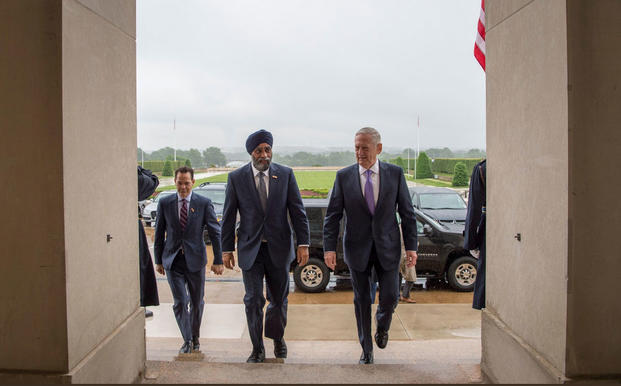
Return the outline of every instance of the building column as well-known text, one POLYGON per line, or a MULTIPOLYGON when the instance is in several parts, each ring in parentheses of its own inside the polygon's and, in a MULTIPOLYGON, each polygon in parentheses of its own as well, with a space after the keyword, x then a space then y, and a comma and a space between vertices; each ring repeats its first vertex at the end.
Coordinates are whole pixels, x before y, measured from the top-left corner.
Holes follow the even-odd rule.
POLYGON ((140 378, 146 362, 143 310, 139 306, 136 149, 136 75, 135 0, 7 0, 0 2, 0 108, 2 141, 0 141, 3 218, 0 228, 2 236, 2 279, 0 283, 0 383, 101 383, 132 382, 140 378))
POLYGON ((487 307, 482 314, 482 371, 490 381, 504 383, 560 383, 588 380, 621 380, 621 304, 619 300, 621 260, 616 241, 621 233, 621 216, 619 170, 621 163, 621 50, 621 1, 539 0, 508 1, 490 0, 486 2, 487 32, 487 146, 488 150, 487 307))

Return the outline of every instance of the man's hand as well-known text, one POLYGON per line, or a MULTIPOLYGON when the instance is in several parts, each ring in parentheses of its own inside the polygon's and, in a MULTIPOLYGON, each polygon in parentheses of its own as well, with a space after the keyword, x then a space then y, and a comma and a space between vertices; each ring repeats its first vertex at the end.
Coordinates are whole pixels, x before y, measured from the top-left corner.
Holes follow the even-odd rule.
POLYGON ((332 251, 328 251, 324 253, 324 261, 327 266, 331 269, 334 270, 336 266, 336 252, 332 251))
POLYGON ((213 264, 212 263, 211 270, 211 271, 217 275, 222 275, 224 271, 224 265, 220 264, 217 265, 213 264))
POLYGON ((297 261, 300 266, 304 266, 308 262, 309 256, 309 247, 307 246, 298 246, 297 253, 297 261))
POLYGON ((165 271, 162 264, 156 264, 155 268, 158 273, 165 276, 165 271))
POLYGON ((233 253, 234 252, 223 252, 222 256, 223 260, 224 266, 229 269, 234 269, 235 263, 235 259, 233 253))
POLYGON ((410 268, 416 265, 417 257, 417 252, 415 251, 406 251, 407 265, 408 268, 410 268))

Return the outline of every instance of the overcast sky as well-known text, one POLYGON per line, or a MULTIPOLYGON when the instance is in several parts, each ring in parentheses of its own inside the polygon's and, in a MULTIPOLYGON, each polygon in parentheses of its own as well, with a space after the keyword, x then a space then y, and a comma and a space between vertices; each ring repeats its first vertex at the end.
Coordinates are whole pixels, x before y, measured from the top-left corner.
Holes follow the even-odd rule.
POLYGON ((420 116, 420 147, 485 148, 485 76, 472 54, 481 0, 174 0, 137 0, 137 50, 138 146, 150 151, 173 144, 173 121, 176 117, 176 144, 179 149, 218 147, 243 147, 248 134, 260 127, 271 131, 275 138, 274 148, 281 146, 337 147, 353 145, 353 133, 365 125, 380 130, 385 148, 416 147, 417 116, 420 116))

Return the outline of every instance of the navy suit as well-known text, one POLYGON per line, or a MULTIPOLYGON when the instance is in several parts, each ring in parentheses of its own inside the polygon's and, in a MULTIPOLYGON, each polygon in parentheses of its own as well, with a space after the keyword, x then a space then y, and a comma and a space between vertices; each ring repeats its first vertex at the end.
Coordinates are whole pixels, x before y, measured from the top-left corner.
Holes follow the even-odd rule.
POLYGON ((477 309, 481 309, 485 307, 485 268, 486 255, 485 230, 486 216, 485 212, 486 198, 485 182, 486 172, 486 159, 474 166, 470 181, 468 200, 469 200, 464 235, 464 248, 470 250, 479 249, 479 254, 473 300, 473 308, 477 309))
POLYGON ((377 327, 385 331, 389 329, 393 313, 398 303, 399 291, 399 280, 398 276, 401 253, 401 238, 398 221, 395 214, 397 210, 401 218, 401 227, 406 250, 417 251, 416 219, 404 175, 400 167, 390 164, 379 162, 379 194, 373 216, 370 211, 363 195, 358 164, 341 169, 337 173, 324 222, 324 251, 336 251, 340 222, 345 211, 346 219, 343 241, 344 259, 350 270, 354 292, 354 301, 359 339, 364 352, 372 352, 371 327, 371 280, 372 268, 375 267, 379 283, 379 303, 376 315, 377 327))
POLYGON ((178 194, 173 194, 161 199, 158 204, 155 231, 154 252, 156 264, 162 264, 166 272, 167 279, 171 289, 174 301, 173 310, 184 341, 189 341, 200 336, 200 326, 204 304, 205 267, 207 262, 206 249, 203 237, 203 231, 206 226, 211 241, 214 255, 214 264, 222 264, 220 227, 211 200, 197 194, 192 194, 187 210, 187 223, 183 232, 179 221, 178 202, 178 194), (191 307, 188 313, 188 303, 191 307))
POLYGON ((299 244, 308 245, 310 237, 307 217, 293 171, 287 167, 271 163, 266 183, 269 183, 266 212, 262 208, 251 165, 250 163, 230 173, 228 177, 222 224, 223 251, 235 251, 235 226, 238 211, 240 220, 237 238, 237 248, 238 264, 242 270, 245 289, 244 301, 250 336, 254 348, 263 348, 263 309, 266 300, 263 296, 263 278, 265 277, 269 303, 265 317, 265 336, 274 339, 279 339, 283 337, 286 324, 289 284, 289 275, 290 265, 296 256, 289 216, 299 244))

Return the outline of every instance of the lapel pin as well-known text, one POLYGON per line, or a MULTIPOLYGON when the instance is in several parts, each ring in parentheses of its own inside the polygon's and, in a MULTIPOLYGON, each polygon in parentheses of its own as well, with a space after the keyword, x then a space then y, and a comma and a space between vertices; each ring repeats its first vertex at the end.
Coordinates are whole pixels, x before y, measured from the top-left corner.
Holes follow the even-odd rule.
POLYGON ((279 178, 275 175, 272 175, 273 180, 274 179, 275 179, 279 178))
POLYGON ((190 212, 195 212, 194 208, 189 209, 192 211, 190 212))

